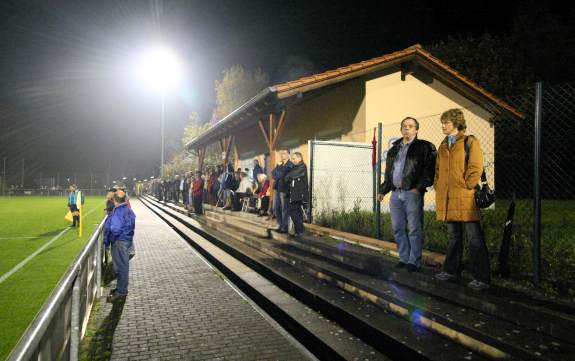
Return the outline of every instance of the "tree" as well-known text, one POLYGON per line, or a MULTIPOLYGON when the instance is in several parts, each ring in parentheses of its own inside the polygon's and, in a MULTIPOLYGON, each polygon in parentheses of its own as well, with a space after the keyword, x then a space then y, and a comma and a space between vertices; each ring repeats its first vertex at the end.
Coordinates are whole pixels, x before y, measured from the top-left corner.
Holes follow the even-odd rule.
MULTIPOLYGON (((186 145, 209 129, 211 125, 209 121, 201 120, 200 116, 194 111, 190 116, 188 125, 184 129, 182 140, 184 150, 178 159, 183 162, 192 156, 194 169, 198 166, 196 154, 186 150, 186 145)), ((221 163, 221 153, 215 144, 207 147, 204 162, 204 166, 213 166, 221 163)))
POLYGON ((190 115, 188 125, 184 129, 182 140, 182 144, 184 148, 189 143, 194 139, 199 136, 210 128, 210 125, 208 121, 202 121, 198 113, 194 112, 190 115))
POLYGON ((220 120, 244 103, 256 95, 269 84, 269 76, 260 69, 257 69, 253 72, 245 69, 240 65, 235 65, 223 72, 223 79, 215 81, 216 101, 215 117, 220 120))
POLYGON ((533 82, 533 74, 530 67, 526 64, 522 55, 515 52, 511 45, 511 39, 508 35, 494 36, 487 33, 477 38, 456 38, 450 37, 446 40, 427 47, 430 52, 449 65, 483 87, 501 97, 505 98, 523 91, 533 82))

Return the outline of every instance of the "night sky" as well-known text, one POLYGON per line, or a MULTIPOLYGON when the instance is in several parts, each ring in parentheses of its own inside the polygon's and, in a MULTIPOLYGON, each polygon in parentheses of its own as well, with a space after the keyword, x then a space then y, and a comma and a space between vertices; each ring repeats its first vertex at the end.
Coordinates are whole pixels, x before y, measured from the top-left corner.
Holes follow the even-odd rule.
POLYGON ((161 41, 177 51, 185 65, 186 75, 182 89, 167 96, 167 141, 172 149, 180 141, 181 133, 190 113, 195 111, 208 119, 214 106, 214 81, 220 77, 223 70, 236 63, 248 68, 260 67, 271 76, 272 83, 287 81, 290 76, 327 70, 404 48, 416 43, 429 44, 451 36, 479 35, 485 32, 496 34, 509 31, 518 4, 511 1, 460 1, 456 2, 380 1, 371 2, 301 1, 106 1, 3 0, 0 7, 0 173, 2 158, 6 157, 9 183, 19 183, 23 159, 27 185, 32 185, 34 177, 72 177, 95 173, 103 184, 109 172, 113 180, 123 176, 139 178, 157 174, 160 160, 160 102, 158 93, 141 87, 129 75, 129 68, 137 52, 147 45, 161 41))

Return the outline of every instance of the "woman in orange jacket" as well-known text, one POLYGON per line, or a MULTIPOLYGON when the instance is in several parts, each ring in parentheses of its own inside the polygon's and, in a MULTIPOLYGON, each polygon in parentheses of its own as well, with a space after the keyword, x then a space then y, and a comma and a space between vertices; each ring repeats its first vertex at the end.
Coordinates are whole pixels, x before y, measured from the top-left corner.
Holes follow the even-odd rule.
POLYGON ((441 115, 442 132, 446 135, 438 149, 434 185, 436 197, 436 213, 438 221, 447 222, 449 243, 447 253, 442 272, 436 275, 439 280, 446 281, 457 280, 460 276, 462 268, 461 264, 463 253, 463 236, 464 232, 469 243, 469 269, 474 279, 468 285, 471 289, 482 290, 489 288, 490 278, 490 269, 489 256, 480 222, 480 211, 474 199, 475 188, 480 181, 484 165, 480 143, 474 136, 465 136, 466 124, 463 112, 459 109, 450 109, 441 115))

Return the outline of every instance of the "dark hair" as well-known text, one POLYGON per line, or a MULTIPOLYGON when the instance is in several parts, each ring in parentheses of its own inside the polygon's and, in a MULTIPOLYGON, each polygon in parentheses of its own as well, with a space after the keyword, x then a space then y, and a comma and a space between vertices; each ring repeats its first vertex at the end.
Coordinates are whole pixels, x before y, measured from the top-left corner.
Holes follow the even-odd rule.
POLYGON ((297 156, 303 161, 303 157, 301 152, 294 152, 293 154, 297 156))
POLYGON ((419 130, 420 125, 419 124, 418 120, 413 117, 407 116, 409 117, 406 117, 401 121, 400 126, 400 130, 403 126, 404 121, 410 119, 414 121, 416 126, 416 130, 419 130))

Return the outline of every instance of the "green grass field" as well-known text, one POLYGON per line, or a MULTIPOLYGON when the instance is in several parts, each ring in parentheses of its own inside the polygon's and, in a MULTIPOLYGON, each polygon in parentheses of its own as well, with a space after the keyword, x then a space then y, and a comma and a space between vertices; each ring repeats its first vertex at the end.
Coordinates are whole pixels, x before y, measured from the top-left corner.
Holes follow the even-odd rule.
MULTIPOLYGON (((78 254, 103 216, 104 201, 103 197, 86 197, 84 213, 84 230, 81 240, 76 229, 70 229, 48 247, 38 254, 23 267, 0 283, 0 360, 4 360, 8 355, 46 300, 57 283, 78 254)), ((67 200, 63 197, 0 197, 0 278, 38 249, 51 240, 70 224, 63 218, 67 210, 67 200)))

